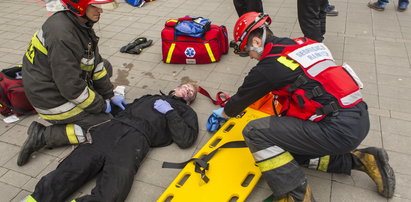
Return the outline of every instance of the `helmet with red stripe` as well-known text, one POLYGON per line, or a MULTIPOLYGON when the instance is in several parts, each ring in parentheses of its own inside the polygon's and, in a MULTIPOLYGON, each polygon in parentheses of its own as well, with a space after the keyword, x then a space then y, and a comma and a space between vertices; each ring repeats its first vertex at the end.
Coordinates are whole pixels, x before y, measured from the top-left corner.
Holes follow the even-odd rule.
POLYGON ((237 44, 234 51, 236 53, 243 52, 247 44, 249 34, 254 30, 258 28, 262 28, 267 26, 271 24, 271 18, 265 13, 252 12, 248 12, 248 13, 243 14, 237 21, 234 27, 234 29, 233 33, 234 39, 237 44))

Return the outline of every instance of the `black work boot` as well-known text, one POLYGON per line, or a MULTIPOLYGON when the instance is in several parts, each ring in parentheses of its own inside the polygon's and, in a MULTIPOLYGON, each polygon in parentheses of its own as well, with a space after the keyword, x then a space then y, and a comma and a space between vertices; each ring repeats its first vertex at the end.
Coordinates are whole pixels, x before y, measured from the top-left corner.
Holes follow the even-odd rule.
POLYGON ((22 166, 28 162, 30 157, 32 153, 39 150, 45 146, 46 144, 45 142, 43 133, 46 127, 42 124, 39 123, 35 121, 33 121, 30 126, 27 133, 29 135, 21 148, 17 161, 17 166, 22 166))
POLYGON ((393 170, 388 163, 389 159, 387 152, 383 148, 370 147, 363 149, 359 149, 352 152, 353 155, 361 162, 362 166, 354 169, 356 169, 367 173, 376 184, 377 188, 379 194, 387 198, 391 198, 393 196, 395 189, 395 175, 393 170))

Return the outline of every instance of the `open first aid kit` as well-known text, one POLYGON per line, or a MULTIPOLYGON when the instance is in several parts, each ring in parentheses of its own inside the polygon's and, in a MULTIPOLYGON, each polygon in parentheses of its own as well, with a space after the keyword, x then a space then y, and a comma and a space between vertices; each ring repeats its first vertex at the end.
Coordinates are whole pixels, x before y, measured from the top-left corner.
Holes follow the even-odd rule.
POLYGON ((187 17, 167 20, 161 34, 163 62, 167 63, 182 64, 205 64, 219 61, 222 55, 228 53, 228 38, 226 26, 219 26, 211 24, 210 20, 199 17, 187 17))

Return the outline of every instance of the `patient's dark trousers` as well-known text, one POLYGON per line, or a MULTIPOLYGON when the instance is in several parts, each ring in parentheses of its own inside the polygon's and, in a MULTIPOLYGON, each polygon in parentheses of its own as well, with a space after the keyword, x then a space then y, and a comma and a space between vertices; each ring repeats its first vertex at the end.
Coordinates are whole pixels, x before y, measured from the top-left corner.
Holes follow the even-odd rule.
POLYGON ((139 166, 149 150, 150 146, 145 136, 133 127, 129 127, 113 120, 92 131, 92 138, 93 144, 89 145, 81 145, 59 165, 57 169, 42 178, 36 187, 35 191, 32 195, 37 201, 44 202, 50 202, 63 201, 86 182, 97 176, 96 187, 92 190, 91 195, 87 195, 76 199, 75 201, 116 202, 125 200, 131 188, 134 178, 139 166))
POLYGON ((352 169, 360 166, 359 162, 353 156, 350 152, 356 148, 366 136, 369 130, 369 117, 366 104, 361 102, 355 106, 347 109, 341 109, 338 113, 319 122, 314 122, 291 117, 282 117, 272 116, 259 119, 252 121, 244 128, 243 133, 245 140, 251 151, 255 160, 268 184, 272 190, 275 197, 279 198, 298 187, 306 180, 304 172, 300 166, 303 166, 327 172, 350 174, 352 169))

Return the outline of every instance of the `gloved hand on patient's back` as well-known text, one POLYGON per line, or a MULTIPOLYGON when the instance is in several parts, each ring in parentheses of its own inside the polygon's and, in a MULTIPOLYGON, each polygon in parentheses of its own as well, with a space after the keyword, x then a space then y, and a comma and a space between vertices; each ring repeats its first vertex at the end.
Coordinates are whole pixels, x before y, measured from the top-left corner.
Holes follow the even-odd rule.
POLYGON ((164 114, 165 114, 169 111, 174 109, 173 108, 167 101, 160 99, 159 99, 155 101, 154 105, 154 109, 155 109, 161 113, 164 114))
POLYGON ((109 113, 111 112, 111 107, 110 100, 106 99, 108 100, 105 100, 106 104, 106 110, 104 112, 108 114, 109 113))

